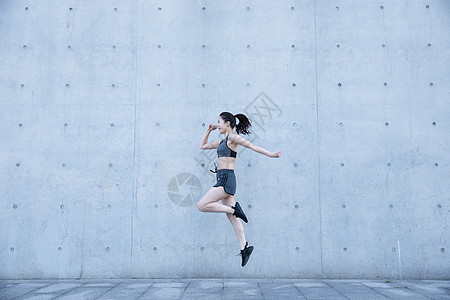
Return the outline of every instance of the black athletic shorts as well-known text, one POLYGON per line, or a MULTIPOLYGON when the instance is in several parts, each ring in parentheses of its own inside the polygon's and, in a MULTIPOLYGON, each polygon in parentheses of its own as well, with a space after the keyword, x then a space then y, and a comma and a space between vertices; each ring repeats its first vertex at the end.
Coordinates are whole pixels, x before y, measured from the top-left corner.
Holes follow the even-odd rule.
POLYGON ((236 190, 236 179, 235 174, 233 169, 219 169, 216 174, 217 182, 214 186, 214 187, 223 186, 226 193, 231 194, 229 195, 234 195, 236 190))

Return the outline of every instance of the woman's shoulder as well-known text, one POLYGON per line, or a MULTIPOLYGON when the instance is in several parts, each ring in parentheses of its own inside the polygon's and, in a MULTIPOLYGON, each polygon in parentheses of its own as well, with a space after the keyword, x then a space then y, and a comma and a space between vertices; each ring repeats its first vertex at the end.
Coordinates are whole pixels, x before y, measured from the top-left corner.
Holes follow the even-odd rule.
POLYGON ((229 140, 231 136, 231 142, 235 143, 236 138, 238 138, 241 136, 236 133, 230 133, 229 136, 229 140))

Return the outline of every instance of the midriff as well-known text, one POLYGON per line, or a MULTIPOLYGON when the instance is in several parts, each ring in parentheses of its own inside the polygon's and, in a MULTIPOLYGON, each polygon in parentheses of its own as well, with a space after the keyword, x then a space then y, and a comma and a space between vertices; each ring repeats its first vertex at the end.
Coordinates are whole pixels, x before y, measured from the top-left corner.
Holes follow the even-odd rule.
POLYGON ((233 169, 234 171, 234 166, 236 158, 232 157, 219 157, 218 160, 217 169, 233 169))

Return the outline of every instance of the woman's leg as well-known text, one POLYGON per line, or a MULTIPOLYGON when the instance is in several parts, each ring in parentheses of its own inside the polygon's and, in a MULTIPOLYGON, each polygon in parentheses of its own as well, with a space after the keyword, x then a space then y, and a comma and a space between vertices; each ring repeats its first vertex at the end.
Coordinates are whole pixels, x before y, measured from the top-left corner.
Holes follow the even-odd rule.
POLYGON ((228 195, 224 190, 223 186, 219 186, 217 187, 212 187, 201 199, 198 203, 197 207, 200 211, 205 212, 230 213, 231 215, 234 213, 234 209, 229 206, 216 202, 224 198, 228 195))
MULTIPOLYGON (((231 213, 226 214, 233 227, 240 244, 242 251, 245 247, 246 243, 243 225, 241 221, 231 213)), ((235 205, 235 197, 236 196, 227 194, 228 196, 223 199, 222 198, 222 203, 230 207, 235 205)))

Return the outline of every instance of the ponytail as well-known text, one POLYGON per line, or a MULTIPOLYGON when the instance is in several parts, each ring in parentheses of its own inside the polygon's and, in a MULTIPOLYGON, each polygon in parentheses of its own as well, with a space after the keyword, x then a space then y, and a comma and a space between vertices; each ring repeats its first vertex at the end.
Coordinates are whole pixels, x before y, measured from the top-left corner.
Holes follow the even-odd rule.
POLYGON ((235 114, 237 115, 233 115, 239 120, 239 122, 236 126, 236 133, 239 134, 242 132, 243 134, 248 135, 250 134, 250 132, 247 128, 251 127, 251 120, 250 120, 243 114, 235 114))

